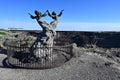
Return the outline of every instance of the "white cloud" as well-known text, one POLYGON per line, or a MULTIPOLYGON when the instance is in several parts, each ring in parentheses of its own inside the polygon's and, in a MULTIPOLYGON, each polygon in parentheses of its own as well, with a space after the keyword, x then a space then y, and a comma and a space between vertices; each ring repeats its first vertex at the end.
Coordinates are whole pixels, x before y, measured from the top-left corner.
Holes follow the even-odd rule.
POLYGON ((88 23, 74 22, 66 22, 68 23, 64 22, 66 23, 59 23, 58 28, 58 29, 63 30, 71 30, 84 31, 120 31, 120 23, 88 23))
MULTIPOLYGON (((120 23, 88 23, 74 22, 65 22, 63 23, 59 22, 57 26, 57 29, 55 30, 64 30, 79 31, 120 31, 120 23)), ((31 21, 33 20, 24 22, 20 21, 0 21, 0 28, 2 28, 6 29, 12 27, 16 28, 20 28, 34 30, 40 30, 41 28, 36 21, 31 21)))
POLYGON ((1 21, 0 24, 0 28, 5 28, 5 29, 13 27, 11 28, 17 28, 30 29, 30 30, 33 29, 33 30, 40 29, 39 25, 35 22, 34 21, 30 22, 26 22, 18 21, 1 21))

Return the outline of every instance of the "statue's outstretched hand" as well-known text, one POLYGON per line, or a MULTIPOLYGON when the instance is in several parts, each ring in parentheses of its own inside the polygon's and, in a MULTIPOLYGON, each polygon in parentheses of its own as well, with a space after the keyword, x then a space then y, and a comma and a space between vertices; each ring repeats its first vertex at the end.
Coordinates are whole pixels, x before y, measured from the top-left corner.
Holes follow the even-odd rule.
POLYGON ((61 12, 65 11, 63 10, 65 9, 61 10, 61 12))
POLYGON ((28 13, 32 19, 34 19, 34 15, 33 17, 30 13, 28 13))
POLYGON ((32 16, 30 16, 33 20, 35 17, 31 15, 32 16))
POLYGON ((45 11, 49 14, 50 14, 49 10, 45 11))
POLYGON ((48 12, 49 12, 49 10, 45 11, 48 12))

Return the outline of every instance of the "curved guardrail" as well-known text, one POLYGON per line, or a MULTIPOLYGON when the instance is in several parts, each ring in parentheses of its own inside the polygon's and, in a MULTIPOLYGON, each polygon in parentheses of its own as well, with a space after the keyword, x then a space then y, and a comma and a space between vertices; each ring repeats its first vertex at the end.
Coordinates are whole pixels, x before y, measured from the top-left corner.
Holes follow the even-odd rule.
POLYGON ((41 49, 44 51, 39 53, 43 53, 46 48, 49 50, 50 49, 52 49, 52 52, 50 54, 43 58, 42 59, 38 57, 35 57, 30 51, 30 46, 22 46, 18 44, 19 45, 7 45, 6 48, 7 46, 7 51, 8 63, 14 67, 25 68, 30 68, 39 69, 37 68, 43 69, 48 68, 52 68, 60 66, 71 59, 73 55, 72 52, 72 46, 62 46, 46 47, 37 47, 35 48, 41 49))

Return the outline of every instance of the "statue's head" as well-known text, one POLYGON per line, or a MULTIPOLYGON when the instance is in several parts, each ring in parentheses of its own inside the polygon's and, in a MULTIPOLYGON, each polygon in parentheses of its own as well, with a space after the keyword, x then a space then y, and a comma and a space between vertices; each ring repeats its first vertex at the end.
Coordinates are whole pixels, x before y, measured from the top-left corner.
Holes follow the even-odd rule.
POLYGON ((56 15, 56 12, 54 11, 53 10, 52 15, 56 15))
POLYGON ((35 14, 38 15, 42 15, 40 14, 42 13, 37 10, 35 10, 35 14))

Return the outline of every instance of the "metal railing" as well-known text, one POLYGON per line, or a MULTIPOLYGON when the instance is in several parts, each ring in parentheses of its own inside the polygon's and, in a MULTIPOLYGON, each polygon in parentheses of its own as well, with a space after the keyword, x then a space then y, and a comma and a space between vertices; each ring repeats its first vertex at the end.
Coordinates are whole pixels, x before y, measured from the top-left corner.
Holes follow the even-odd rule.
POLYGON ((42 56, 40 55, 44 53, 45 53, 46 48, 48 51, 52 49, 52 52, 50 52, 49 57, 50 55, 52 56, 51 59, 52 59, 51 62, 50 61, 46 61, 46 60, 42 62, 41 63, 42 58, 40 61, 40 58, 34 57, 34 56, 30 49, 32 48, 29 46, 22 46, 19 44, 16 45, 7 45, 6 48, 7 46, 7 51, 8 63, 13 66, 15 67, 30 68, 50 68, 54 67, 59 66, 70 59, 73 55, 72 52, 72 46, 61 46, 45 47, 36 47, 36 49, 39 49, 43 51, 40 51, 38 55, 42 56), (57 58, 55 63, 55 61, 52 62, 53 59, 54 61, 54 58, 53 54, 57 54, 58 58, 58 59, 57 58), (58 56, 62 56, 60 55, 64 56, 65 59, 63 59, 63 56, 60 60, 59 58, 61 58, 58 56), (59 60, 62 62, 60 64, 59 60), (56 61, 58 60, 58 62, 56 61))

